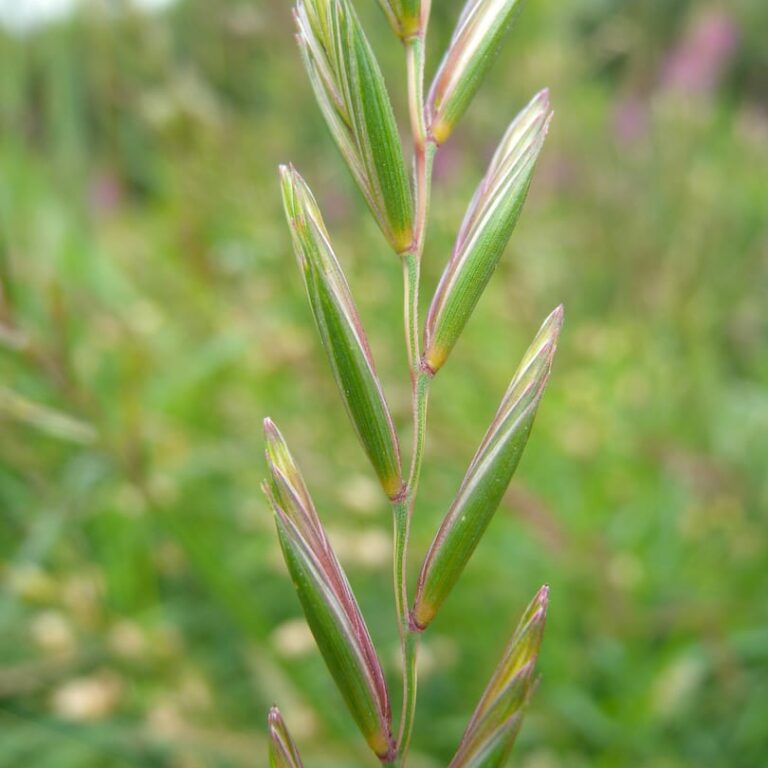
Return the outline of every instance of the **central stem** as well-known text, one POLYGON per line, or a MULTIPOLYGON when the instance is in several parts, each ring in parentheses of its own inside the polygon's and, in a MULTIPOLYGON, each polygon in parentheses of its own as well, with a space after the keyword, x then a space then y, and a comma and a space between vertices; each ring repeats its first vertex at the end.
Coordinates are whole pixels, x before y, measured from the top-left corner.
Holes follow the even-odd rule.
POLYGON ((398 741, 399 766, 404 765, 414 721, 417 686, 416 666, 420 633, 412 630, 410 622, 407 582, 407 552, 412 516, 424 452, 429 388, 432 375, 422 368, 419 346, 418 299, 419 273, 420 260, 417 254, 409 253, 403 258, 405 295, 404 300, 406 337, 412 378, 413 444, 410 465, 404 495, 393 507, 395 540, 394 561, 395 594, 403 663, 403 703, 398 741))
POLYGON ((394 519, 394 565, 395 595, 403 664, 403 702, 395 765, 404 768, 414 721, 417 687, 417 657, 420 634, 411 630, 407 584, 407 553, 411 522, 424 452, 429 386, 433 375, 421 365, 419 316, 418 309, 421 259, 428 216, 432 167, 436 146, 428 139, 424 108, 423 86, 424 74, 424 41, 426 25, 425 19, 420 33, 405 41, 410 114, 414 145, 414 181, 415 211, 412 246, 403 256, 404 294, 404 324, 412 390, 413 428, 413 445, 404 495, 393 505, 394 519))

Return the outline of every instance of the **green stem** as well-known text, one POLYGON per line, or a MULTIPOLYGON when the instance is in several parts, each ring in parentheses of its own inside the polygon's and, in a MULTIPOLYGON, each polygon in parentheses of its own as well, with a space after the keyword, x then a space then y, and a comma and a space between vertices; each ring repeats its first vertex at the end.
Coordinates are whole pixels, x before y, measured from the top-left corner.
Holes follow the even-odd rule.
POLYGON ((406 630, 403 649, 404 677, 404 707, 401 717, 400 732, 398 738, 398 755, 401 767, 405 765, 415 718, 415 709, 417 694, 417 657, 421 633, 406 630), (406 699, 405 695, 406 691, 408 695, 406 699))
POLYGON ((414 719, 417 686, 416 665, 416 657, 419 635, 411 632, 409 625, 409 613, 406 578, 406 555, 410 524, 410 518, 407 498, 394 505, 395 546, 394 565, 395 593, 403 666, 403 700, 399 733, 397 743, 397 760, 392 764, 402 766, 404 763, 414 719))
POLYGON ((407 486, 408 513, 412 515, 420 475, 426 437, 426 425, 430 385, 433 377, 430 372, 420 369, 416 376, 413 397, 413 419, 414 423, 413 450, 411 463, 407 486))
POLYGON ((410 119, 414 145, 414 174, 415 212, 414 233, 411 251, 419 262, 423 251, 425 231, 428 218, 432 169, 436 146, 435 142, 429 138, 424 107, 424 97, 423 90, 425 57, 424 38, 423 34, 410 38, 405 43, 410 119))
POLYGON ((404 324, 412 390, 413 422, 413 445, 407 481, 402 497, 393 503, 394 521, 394 568, 395 596, 403 662, 403 702, 397 746, 397 758, 391 765, 404 768, 414 722, 417 688, 417 658, 420 634, 411 630, 407 584, 407 555, 410 527, 424 452, 429 386, 432 376, 421 365, 419 314, 418 309, 421 260, 429 208, 432 168, 436 145, 428 139, 424 108, 424 47, 429 4, 425 2, 420 33, 405 41, 409 104, 414 147, 414 180, 415 214, 412 248, 403 255, 404 285, 404 324))
POLYGON ((405 640, 405 635, 408 630, 408 604, 406 575, 405 571, 406 565, 406 553, 409 530, 409 523, 407 511, 407 500, 403 499, 393 503, 394 537, 394 559, 393 557, 396 608, 401 644, 404 648, 405 640))
POLYGON ((424 111, 424 86, 425 50, 425 36, 421 33, 408 38, 405 42, 405 48, 410 119, 412 136, 416 145, 424 146, 426 138, 426 117, 424 111))
MULTIPOLYGON (((418 313, 420 270, 420 258, 418 253, 409 252, 403 258, 404 302, 404 325, 408 360, 414 400, 416 392, 416 385, 421 365, 420 354, 420 335, 418 313)), ((410 485, 410 472, 407 484, 410 485)), ((413 455, 410 460, 413 464, 413 455)))
POLYGON ((404 257, 404 276, 405 294, 404 301, 406 337, 413 389, 413 445, 409 472, 404 496, 393 505, 395 542, 394 557, 395 596, 403 662, 403 699, 398 746, 399 765, 403 767, 408 748, 414 721, 417 687, 417 674, 416 670, 419 634, 411 631, 407 587, 407 552, 411 520, 424 452, 429 386, 432 376, 421 369, 419 343, 418 300, 420 261, 418 254, 410 253, 404 257))

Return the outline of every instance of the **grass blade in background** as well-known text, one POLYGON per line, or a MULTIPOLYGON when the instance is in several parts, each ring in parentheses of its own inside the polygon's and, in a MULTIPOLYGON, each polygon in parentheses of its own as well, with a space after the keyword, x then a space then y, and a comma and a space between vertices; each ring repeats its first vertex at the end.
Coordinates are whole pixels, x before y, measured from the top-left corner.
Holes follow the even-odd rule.
POLYGON ((0 386, 0 417, 6 416, 28 425, 58 439, 82 445, 89 445, 95 443, 97 439, 97 433, 93 426, 72 416, 42 404, 34 402, 8 388, 0 386))
POLYGON ((274 513, 279 540, 286 563, 310 628, 328 668, 352 715, 372 750, 383 760, 391 758, 394 749, 391 728, 391 709, 384 676, 366 625, 345 575, 331 547, 302 477, 281 434, 268 418, 265 423, 266 455, 270 478, 264 485, 264 490, 274 513))
POLYGON ((508 645, 496 670, 477 706, 449 768, 498 768, 506 762, 520 728, 527 703, 534 686, 534 670, 540 647, 546 618, 549 589, 545 585, 539 591, 526 610, 508 645))
POLYGON ((431 86, 427 106, 427 114, 431 134, 438 144, 442 144, 448 137, 479 87, 485 74, 498 52, 502 40, 512 23, 521 5, 523 0, 468 0, 458 21, 449 46, 431 86))
POLYGON ((545 89, 535 96, 510 125, 494 155, 484 178, 476 191, 463 220, 451 257, 443 273, 430 306, 425 327, 424 361, 435 373, 444 363, 466 324, 493 274, 522 211, 537 160, 545 139, 551 117, 548 93, 545 89))
POLYGON ((401 493, 402 483, 398 437, 374 365, 369 345, 344 275, 332 248, 317 204, 304 180, 292 167, 282 166, 281 173, 283 200, 297 258, 302 271, 312 311, 344 403, 359 437, 387 495, 392 498, 401 493))
POLYGON ((430 548, 420 573, 413 612, 413 622, 422 630, 429 624, 461 574, 490 522, 516 469, 528 439, 543 392, 549 376, 563 317, 562 307, 557 307, 546 320, 525 355, 509 387, 489 428, 466 473, 455 499, 430 548))
POLYGON ((407 252, 413 238, 413 203, 400 140, 394 115, 379 66, 352 7, 347 0, 300 0, 295 13, 300 47, 316 98, 332 135, 338 146, 382 231, 397 253, 407 252))

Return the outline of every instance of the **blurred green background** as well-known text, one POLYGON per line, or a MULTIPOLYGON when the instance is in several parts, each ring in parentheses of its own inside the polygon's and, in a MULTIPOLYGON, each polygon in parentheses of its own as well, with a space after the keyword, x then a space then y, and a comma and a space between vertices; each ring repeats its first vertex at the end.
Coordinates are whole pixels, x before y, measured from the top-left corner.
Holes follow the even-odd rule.
MULTIPOLYGON (((268 413, 280 424, 301 462, 368 620, 394 691, 399 688, 389 560, 390 516, 344 415, 309 315, 279 205, 275 165, 291 159, 315 188, 356 296, 398 424, 408 436, 409 390, 402 340, 400 270, 363 206, 321 121, 293 44, 289 4, 283 0, 185 0, 153 14, 119 3, 94 3, 47 26, 0 31, 0 767, 265 766, 265 714, 274 700, 284 711, 310 766, 373 765, 305 631, 259 488, 263 469, 260 419, 268 413)), ((521 611, 540 583, 552 584, 550 618, 541 659, 542 681, 512 761, 523 768, 765 767, 768 759, 768 8, 762 0, 699 1, 537 0, 528 4, 485 86, 437 161, 434 208, 425 260, 425 305, 447 257, 464 208, 505 125, 536 89, 550 85, 556 116, 521 223, 491 285, 433 392, 428 449, 411 556, 415 571, 528 341, 551 308, 564 301, 567 316, 554 373, 521 469, 469 569, 426 638, 412 766, 444 767, 521 611)), ((357 0, 402 119, 404 71, 401 52, 372 0, 357 0)), ((435 1, 429 57, 434 68, 460 9, 460 0, 435 1)))

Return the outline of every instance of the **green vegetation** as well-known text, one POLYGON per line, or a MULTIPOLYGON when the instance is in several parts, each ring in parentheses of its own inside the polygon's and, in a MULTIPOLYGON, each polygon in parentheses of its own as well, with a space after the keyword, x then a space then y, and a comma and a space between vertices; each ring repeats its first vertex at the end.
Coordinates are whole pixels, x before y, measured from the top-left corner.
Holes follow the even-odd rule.
MULTIPOLYGON (((294 46, 288 4, 278 0, 220 3, 188 0, 163 17, 81 18, 24 39, 0 37, 0 518, 0 767, 239 766, 264 764, 266 710, 279 697, 308 767, 373 765, 302 623, 259 486, 264 473, 261 416, 269 412, 290 440, 372 631, 388 681, 400 677, 389 558, 390 514, 346 416, 315 334, 282 212, 276 165, 291 159, 323 199, 323 212, 357 302, 398 427, 409 423, 410 399, 400 317, 401 271, 323 127, 294 46)), ((551 585, 549 621, 538 667, 545 678, 515 749, 516 764, 530 768, 682 768, 689 765, 763 767, 768 749, 764 712, 768 711, 768 337, 766 244, 768 240, 768 60, 764 40, 768 14, 759 0, 734 0, 718 18, 695 2, 529 1, 497 63, 436 162, 436 195, 423 266, 425 302, 437 283, 468 200, 510 118, 539 86, 550 85, 557 114, 514 239, 434 387, 426 457, 412 537, 414 567, 421 560, 518 362, 548 308, 564 302, 568 318, 532 440, 489 531, 425 637, 417 724, 410 765, 446 765, 518 617, 541 582, 551 585), (706 23, 726 37, 731 23, 739 39, 710 78, 718 46, 701 42, 706 23)), ((405 82, 401 56, 376 2, 356 2, 389 84, 405 82)), ((461 3, 443 2, 433 10, 429 70, 447 42, 461 3)), ((400 126, 408 124, 401 88, 391 88, 400 126)))

